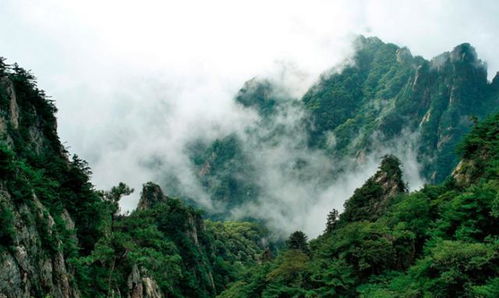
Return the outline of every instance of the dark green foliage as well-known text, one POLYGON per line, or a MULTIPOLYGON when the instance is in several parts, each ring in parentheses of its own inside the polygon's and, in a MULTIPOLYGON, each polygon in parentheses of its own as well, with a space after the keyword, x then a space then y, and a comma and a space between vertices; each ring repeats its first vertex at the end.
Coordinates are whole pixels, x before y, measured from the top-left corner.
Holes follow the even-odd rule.
POLYGON ((219 203, 223 209, 219 211, 223 213, 226 208, 230 208, 252 200, 257 196, 259 191, 254 182, 256 179, 256 171, 248 160, 237 137, 232 135, 220 140, 215 141, 208 147, 199 144, 198 146, 192 148, 191 152, 194 164, 198 170, 197 172, 198 178, 207 193, 209 193, 215 202, 219 203))
MULTIPOLYGON (((499 292, 498 279, 499 273, 498 234, 499 214, 499 182, 497 174, 497 114, 488 120, 478 123, 463 144, 464 163, 476 165, 477 159, 483 159, 481 173, 467 185, 458 185, 451 176, 444 184, 434 186, 428 185, 421 190, 410 194, 401 194, 389 200, 377 217, 367 221, 363 218, 357 219, 353 216, 344 221, 344 212, 341 218, 340 225, 336 224, 336 214, 332 213, 330 222, 335 225, 318 238, 310 241, 310 257, 291 255, 289 251, 283 253, 272 262, 255 268, 220 296, 225 297, 252 297, 269 295, 273 297, 428 297, 496 297, 499 292)), ((373 184, 366 184, 361 189, 367 186, 365 191, 356 192, 349 201, 358 196, 360 205, 354 208, 362 207, 361 195, 377 201, 375 196, 380 190, 373 184)), ((398 173, 398 160, 389 157, 380 167, 380 171, 374 177, 382 177, 381 173, 398 173)))
MULTIPOLYGON (((257 224, 237 222, 205 222, 200 211, 186 205, 179 199, 169 198, 126 216, 118 214, 118 203, 121 197, 134 191, 122 183, 107 192, 96 191, 90 181, 91 172, 88 164, 77 156, 70 158, 57 137, 54 102, 37 86, 34 75, 16 65, 8 66, 0 58, 0 116, 4 124, 0 143, 0 244, 3 252, 8 252, 16 241, 16 209, 22 206, 41 211, 28 220, 38 232, 41 253, 48 255, 62 252, 83 297, 126 296, 130 274, 137 271, 144 277, 151 277, 168 297, 303 297, 356 297, 459 297, 464 296, 497 297, 499 292, 498 266, 499 171, 498 114, 478 123, 487 113, 496 109, 499 98, 499 78, 487 83, 485 68, 470 45, 464 44, 430 62, 418 57, 412 57, 408 51, 374 38, 360 38, 354 58, 355 65, 347 66, 342 72, 324 76, 304 97, 302 102, 310 114, 304 122, 308 124, 308 146, 322 150, 334 157, 369 151, 373 146, 371 136, 376 134, 384 141, 389 141, 408 132, 419 132, 418 157, 423 164, 423 175, 431 181, 443 181, 458 161, 453 149, 473 123, 474 127, 460 148, 464 160, 453 176, 440 185, 428 185, 418 192, 407 194, 401 178, 400 161, 393 156, 385 156, 377 173, 347 201, 340 217, 335 209, 329 214, 325 233, 309 243, 305 234, 298 231, 289 236, 286 248, 273 258, 274 248, 264 244, 268 233, 257 224), (18 115, 11 109, 12 89, 16 96, 18 115), (75 222, 74 230, 69 225, 68 215, 75 222), (44 207, 32 207, 39 201, 44 207)), ((223 207, 233 207, 253 199, 260 193, 255 181, 257 174, 236 136, 230 136, 210 144, 196 144, 192 148, 192 159, 203 187, 223 207)), ((255 109, 262 118, 262 125, 272 126, 272 115, 283 107, 272 84, 249 82, 235 99, 245 107, 255 109)), ((261 141, 270 141, 287 130, 277 127, 261 141)), ((36 297, 44 294, 42 288, 36 290, 36 297)))
POLYGON ((76 266, 81 289, 85 289, 85 296, 104 296, 127 288, 127 279, 134 265, 146 273, 156 281, 163 293, 173 297, 211 297, 225 289, 227 283, 234 281, 249 265, 254 265, 263 249, 258 243, 265 233, 257 224, 243 223, 209 223, 206 229, 199 212, 191 207, 185 205, 178 199, 170 198, 150 208, 136 211, 128 216, 120 216, 116 218, 112 230, 98 241, 90 256, 74 258, 70 261, 76 266))
POLYGON ((369 178, 363 186, 355 190, 353 196, 344 203, 345 210, 340 217, 340 224, 350 222, 364 220, 372 221, 377 219, 384 211, 390 199, 397 195, 406 191, 406 188, 402 180, 402 173, 400 167, 400 162, 394 155, 386 155, 383 159, 378 171, 373 177, 369 178))
POLYGON ((461 139, 469 130, 470 122, 465 120, 471 115, 482 118, 499 107, 499 95, 494 84, 488 84, 485 65, 479 60, 473 48, 468 44, 462 44, 449 53, 445 53, 429 62, 419 57, 413 57, 407 49, 384 43, 378 39, 360 37, 357 41, 357 49, 353 59, 353 65, 347 66, 339 73, 324 75, 318 84, 309 90, 303 98, 303 102, 311 113, 310 144, 326 150, 335 157, 353 156, 360 151, 368 152, 380 145, 372 142, 374 133, 385 142, 391 141, 414 132, 418 132, 416 144, 418 158, 422 165, 422 174, 428 180, 434 182, 442 182, 457 164, 458 160, 454 149, 461 139), (330 137, 334 135, 334 142, 330 142, 330 137))
POLYGON ((206 229, 210 237, 209 241, 213 248, 213 253, 215 261, 213 268, 214 272, 214 280, 217 289, 225 289, 226 285, 238 279, 246 270, 249 266, 254 265, 261 261, 264 246, 263 239, 268 233, 261 225, 247 222, 226 222, 206 221, 206 229))
POLYGON ((119 212, 119 200, 120 200, 122 196, 126 196, 132 194, 134 191, 134 189, 129 187, 129 186, 122 182, 120 182, 117 186, 113 186, 110 191, 102 193, 103 198, 108 202, 109 202, 112 214, 115 215, 119 212))
POLYGON ((464 158, 474 161, 471 163, 464 164, 465 169, 461 169, 469 176, 469 181, 474 181, 479 177, 493 178, 497 179, 499 172, 499 165, 497 161, 499 158, 499 114, 496 114, 489 117, 481 123, 477 124, 470 134, 465 139, 459 149, 464 158))
POLYGON ((7 247, 13 244, 15 237, 14 221, 14 217, 12 213, 13 211, 7 206, 3 204, 5 203, 0 202, 0 242, 3 246, 7 247))
POLYGON ((64 206, 72 217, 78 227, 77 231, 77 235, 84 254, 88 254, 100 237, 103 235, 105 222, 110 215, 108 211, 110 207, 108 203, 103 200, 100 194, 96 192, 89 179, 90 171, 87 163, 75 155, 69 165, 64 167, 58 176, 58 180, 60 184, 60 196, 63 198, 64 206))
POLYGON ((354 194, 344 205, 345 209, 340 217, 342 221, 350 222, 358 220, 367 220, 376 218, 377 215, 373 207, 378 200, 382 198, 383 193, 383 189, 381 185, 370 179, 360 188, 356 190, 354 194))
POLYGON ((313 145, 324 144, 326 132, 334 130, 350 119, 355 119, 365 101, 378 94, 383 98, 387 98, 386 93, 394 92, 393 90, 400 90, 399 84, 392 83, 390 76, 396 76, 396 80, 403 81, 411 67, 404 64, 400 71, 396 69, 396 55, 397 47, 392 44, 383 44, 379 39, 373 38, 366 39, 362 37, 357 42, 357 51, 354 57, 355 66, 345 68, 341 73, 336 75, 324 76, 318 84, 307 92, 302 101, 312 112, 314 125, 311 129, 311 141, 313 145))
POLYGON ((328 214, 327 218, 326 227, 324 233, 330 233, 337 227, 339 218, 339 214, 338 210, 334 209, 328 214))
POLYGON ((3 57, 0 57, 0 77, 4 76, 8 68, 8 65, 4 62, 7 60, 3 57))
MULTIPOLYGON (((120 197, 131 194, 133 190, 122 182, 108 191, 96 191, 90 181, 91 172, 87 163, 76 155, 69 159, 56 134, 55 106, 36 85, 34 76, 16 65, 9 69, 4 67, 1 59, 2 73, 6 78, 0 76, 1 116, 7 125, 0 146, 0 186, 6 195, 2 200, 11 199, 14 207, 27 205, 33 210, 39 210, 25 224, 33 224, 38 232, 42 253, 49 255, 62 251, 74 275, 76 284, 84 297, 100 297, 111 296, 128 291, 128 279, 133 270, 155 281, 162 292, 172 297, 211 297, 225 289, 227 283, 234 281, 248 266, 257 262, 264 249, 260 241, 266 232, 256 224, 243 223, 211 224, 206 230, 199 211, 185 205, 178 199, 161 200, 149 208, 135 212, 128 216, 118 215, 120 197), (20 117, 12 118, 10 107, 12 97, 7 92, 8 87, 14 89, 20 117), (68 226, 68 215, 74 221, 75 230, 68 226), (46 209, 35 207, 37 198, 46 209), (55 224, 49 223, 51 216, 55 224), (18 126, 13 125, 18 119, 18 126)), ((0 240, 2 248, 9 248, 16 240, 13 210, 1 201, 0 208, 0 240)), ((227 144, 213 147, 214 152, 221 158, 213 160, 219 173, 231 170, 224 157, 228 154, 237 154, 237 145, 228 140, 227 144)), ((208 181, 206 187, 212 187, 208 181)))
POLYGON ((2 144, 0 146, 0 173, 3 177, 7 177, 15 173, 15 169, 12 164, 15 157, 15 154, 9 148, 2 144))
POLYGON ((275 92, 275 86, 271 82, 264 80, 265 81, 260 81, 253 79, 244 84, 243 88, 239 92, 235 99, 239 103, 245 107, 250 107, 255 109, 258 113, 264 117, 269 117, 275 114, 275 110, 278 105, 278 101, 274 94, 275 92))
POLYGON ((286 242, 287 248, 289 249, 300 250, 308 254, 309 250, 309 249, 307 241, 307 237, 304 233, 300 231, 295 231, 297 232, 292 233, 286 242))
MULTIPOLYGON (((107 204, 95 190, 89 179, 90 171, 87 164, 76 156, 70 161, 64 148, 60 143, 57 135, 55 114, 57 110, 52 100, 47 97, 43 90, 38 89, 35 77, 28 71, 15 64, 11 67, 6 67, 0 88, 0 96, 6 95, 6 89, 11 88, 15 93, 18 115, 18 128, 9 121, 5 133, 12 139, 12 144, 7 150, 3 143, 0 155, 5 155, 5 150, 11 151, 11 158, 4 156, 0 171, 10 171, 10 176, 5 182, 10 193, 17 202, 28 202, 34 193, 47 208, 55 214, 61 213, 63 209, 67 210, 78 226, 77 234, 82 250, 87 254, 102 234, 102 225, 107 212, 107 204)), ((2 106, 3 117, 13 117, 9 108, 2 106)))
MULTIPOLYGON (((459 162, 455 149, 476 120, 481 120, 499 108, 499 77, 488 83, 485 63, 480 60, 470 44, 462 44, 430 61, 412 55, 407 48, 401 48, 373 37, 359 37, 355 43, 355 52, 350 62, 342 66, 341 70, 334 70, 324 73, 316 84, 308 90, 300 100, 291 100, 281 86, 269 80, 254 78, 245 83, 235 98, 236 102, 246 109, 251 109, 259 116, 258 129, 250 128, 245 132, 248 138, 241 138, 235 134, 221 138, 210 144, 192 146, 191 155, 197 177, 204 189, 217 203, 217 215, 210 214, 211 218, 226 219, 232 209, 264 196, 256 169, 253 152, 244 152, 250 148, 265 148, 280 144, 290 130, 300 136, 303 150, 315 150, 338 161, 327 175, 320 175, 326 185, 340 176, 352 164, 349 160, 356 160, 360 163, 371 153, 389 150, 393 152, 404 151, 414 155, 420 166, 420 176, 429 183, 442 183, 459 162), (279 117, 299 110, 300 118, 291 125, 279 123, 279 117)), ((306 163, 297 160, 296 172, 298 177, 307 177, 306 163)), ((171 181, 168 188, 174 189, 178 183, 171 181)))

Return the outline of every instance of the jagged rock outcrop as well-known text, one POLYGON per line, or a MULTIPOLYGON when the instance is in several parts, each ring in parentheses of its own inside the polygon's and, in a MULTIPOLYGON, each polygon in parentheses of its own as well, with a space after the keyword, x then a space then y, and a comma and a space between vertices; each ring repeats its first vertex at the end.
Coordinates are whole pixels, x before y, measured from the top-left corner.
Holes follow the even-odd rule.
POLYGON ((160 186, 151 182, 144 184, 141 194, 141 197, 137 206, 137 210, 143 210, 151 208, 155 205, 159 203, 165 203, 168 198, 162 191, 160 186))
POLYGON ((315 146, 323 148, 337 158, 371 152, 380 147, 380 139, 386 147, 396 145, 396 139, 405 140, 414 150, 421 165, 421 175, 429 182, 441 182, 448 176, 459 161, 454 149, 471 127, 470 115, 481 119, 499 107, 499 94, 496 81, 488 83, 486 64, 478 58, 476 51, 470 44, 464 43, 428 61, 419 56, 413 57, 407 49, 372 38, 360 37, 357 42, 357 50, 353 59, 355 65, 346 67, 342 72, 325 75, 320 82, 306 93, 303 99, 312 116, 310 143, 315 146), (331 135, 335 141, 330 143, 331 135))
POLYGON ((402 172, 400 168, 400 162, 394 155, 389 155, 384 157, 378 170, 375 175, 368 179, 364 185, 356 190, 351 198, 346 201, 344 206, 345 208, 340 217, 340 221, 344 223, 349 222, 365 220, 374 221, 385 211, 385 207, 388 205, 389 199, 407 191, 407 189, 402 179, 402 172))
POLYGON ((155 280, 148 276, 147 272, 144 268, 140 268, 136 265, 134 265, 130 274, 127 281, 129 292, 127 297, 132 298, 160 298, 165 296, 161 291, 155 280))
POLYGON ((19 110, 16 98, 16 96, 13 84, 7 77, 2 77, 0 80, 0 87, 3 91, 4 100, 8 100, 8 117, 6 117, 12 126, 13 129, 19 129, 19 110))
MULTIPOLYGON (((168 196, 164 194, 160 186, 152 182, 146 182, 143 186, 141 197, 137 206, 137 210, 145 210, 153 208, 158 204, 162 203, 166 203, 169 198, 168 196)), ((204 231, 204 224, 202 218, 196 214, 186 212, 188 213, 185 214, 186 218, 185 233, 191 238, 195 245, 199 248, 200 246, 198 236, 198 231, 204 231)))
POLYGON ((0 77, 0 96, 2 99, 3 104, 2 108, 3 114, 0 118, 0 134, 8 145, 11 146, 13 145, 13 140, 8 132, 8 128, 11 127, 14 129, 17 129, 19 125, 19 117, 18 106, 12 82, 6 77, 0 77))

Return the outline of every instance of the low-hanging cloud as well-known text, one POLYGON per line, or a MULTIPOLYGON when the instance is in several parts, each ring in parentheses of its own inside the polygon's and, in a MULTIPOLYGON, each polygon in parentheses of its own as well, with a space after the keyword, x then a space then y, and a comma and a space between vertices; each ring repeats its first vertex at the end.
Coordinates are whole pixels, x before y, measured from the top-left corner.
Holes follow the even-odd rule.
MULTIPOLYGON (((499 5, 494 1, 422 1, 414 2, 361 0, 357 1, 167 1, 90 0, 84 1, 49 0, 38 2, 23 0, 5 0, 0 3, 0 55, 33 71, 38 77, 40 86, 53 96, 59 109, 59 133, 67 147, 87 160, 93 169, 93 182, 100 188, 109 188, 122 180, 137 189, 145 182, 168 172, 178 175, 180 185, 209 209, 211 202, 193 175, 192 166, 185 151, 185 145, 201 138, 207 142, 234 133, 244 136, 241 132, 259 122, 256 114, 235 104, 233 98, 245 81, 255 76, 268 77, 285 86, 291 97, 299 98, 323 71, 343 61, 352 53, 351 40, 358 34, 375 35, 385 40, 409 47, 414 54, 430 58, 463 42, 472 43, 493 72, 499 68, 496 51, 499 46, 499 5)), ((275 158, 271 168, 265 166, 266 159, 261 159, 262 185, 268 187, 267 196, 275 198, 286 198, 290 210, 277 206, 281 217, 270 214, 265 217, 276 222, 288 219, 290 228, 301 228, 312 234, 321 230, 325 215, 330 208, 339 206, 376 168, 384 149, 367 157, 364 169, 351 169, 343 178, 328 186, 311 178, 304 185, 292 186, 292 170, 280 177, 274 170, 296 158, 306 158, 311 170, 319 173, 335 166, 334 161, 327 160, 320 152, 311 152, 301 147, 299 139, 283 138, 277 146, 256 148, 267 158, 275 158), (299 208, 307 202, 298 197, 314 195, 315 205, 299 208), (301 220, 306 209, 307 218, 317 218, 318 222, 301 220)), ((137 201, 137 193, 123 201, 123 209, 132 209, 137 201)), ((299 110, 283 116, 282 121, 293 121, 302 117, 299 110)), ((400 149, 406 160, 416 161, 411 150, 400 149)), ((409 173, 419 165, 414 162, 405 165, 409 173)), ((417 185, 419 177, 408 177, 417 185)), ((274 200, 268 200, 269 204, 279 204, 274 200)))
MULTIPOLYGON (((273 114, 272 120, 264 119, 251 123, 250 127, 239 132, 244 152, 258 174, 258 178, 255 182, 260 190, 260 194, 252 201, 245 203, 231 211, 233 217, 237 219, 250 217, 263 220, 280 237, 285 237, 297 229, 302 230, 310 236, 316 236, 324 229, 327 215, 333 208, 342 211, 344 201, 371 176, 376 172, 383 157, 388 154, 392 154, 400 158, 402 164, 403 178, 410 190, 418 189, 424 184, 417 159, 417 147, 419 136, 418 132, 402 131, 401 136, 391 141, 380 143, 381 135, 371 135, 372 142, 371 149, 356 157, 344 157, 338 160, 333 159, 323 150, 308 147, 308 135, 305 121, 310 118, 303 105, 298 105, 292 100, 281 103, 273 114)), ((286 89, 283 85, 272 98, 293 98, 285 93, 286 89)), ((273 86, 279 86, 279 83, 274 81, 273 86)))

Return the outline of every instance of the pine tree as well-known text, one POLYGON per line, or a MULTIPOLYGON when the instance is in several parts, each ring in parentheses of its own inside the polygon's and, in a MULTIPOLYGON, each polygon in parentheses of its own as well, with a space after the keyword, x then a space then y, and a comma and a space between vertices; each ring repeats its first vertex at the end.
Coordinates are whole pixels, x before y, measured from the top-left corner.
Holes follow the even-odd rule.
POLYGON ((303 232, 299 231, 294 231, 296 232, 292 233, 286 243, 288 248, 290 249, 294 249, 304 251, 302 252, 308 253, 309 249, 307 241, 307 237, 303 232))
POLYGON ((338 222, 339 216, 339 212, 335 209, 334 209, 328 214, 326 226, 325 233, 329 233, 333 231, 336 227, 338 222))

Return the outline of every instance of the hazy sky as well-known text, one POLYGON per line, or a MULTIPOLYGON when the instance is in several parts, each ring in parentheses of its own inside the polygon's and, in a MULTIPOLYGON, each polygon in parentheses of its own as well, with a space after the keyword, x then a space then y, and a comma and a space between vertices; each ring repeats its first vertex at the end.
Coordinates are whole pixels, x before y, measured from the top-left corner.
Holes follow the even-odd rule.
MULTIPOLYGON (((245 81, 255 76, 265 76, 281 80, 297 97, 316 79, 317 75, 347 58, 350 53, 350 42, 356 34, 375 35, 386 41, 409 47, 414 54, 430 58, 463 42, 470 42, 475 46, 480 57, 488 62, 490 74, 499 70, 499 2, 482 0, 358 1, 259 1, 193 1, 61 0, 0 0, 0 55, 33 71, 38 78, 39 86, 52 96, 58 106, 59 133, 66 146, 90 162, 94 172, 93 180, 100 188, 107 188, 122 180, 136 187, 156 174, 143 169, 153 156, 166 161, 172 168, 160 170, 183 171, 186 165, 183 144, 194 137, 213 138, 244 126, 254 117, 233 105, 232 97, 245 81)), ((124 201, 127 208, 132 208, 136 200, 124 201)))

